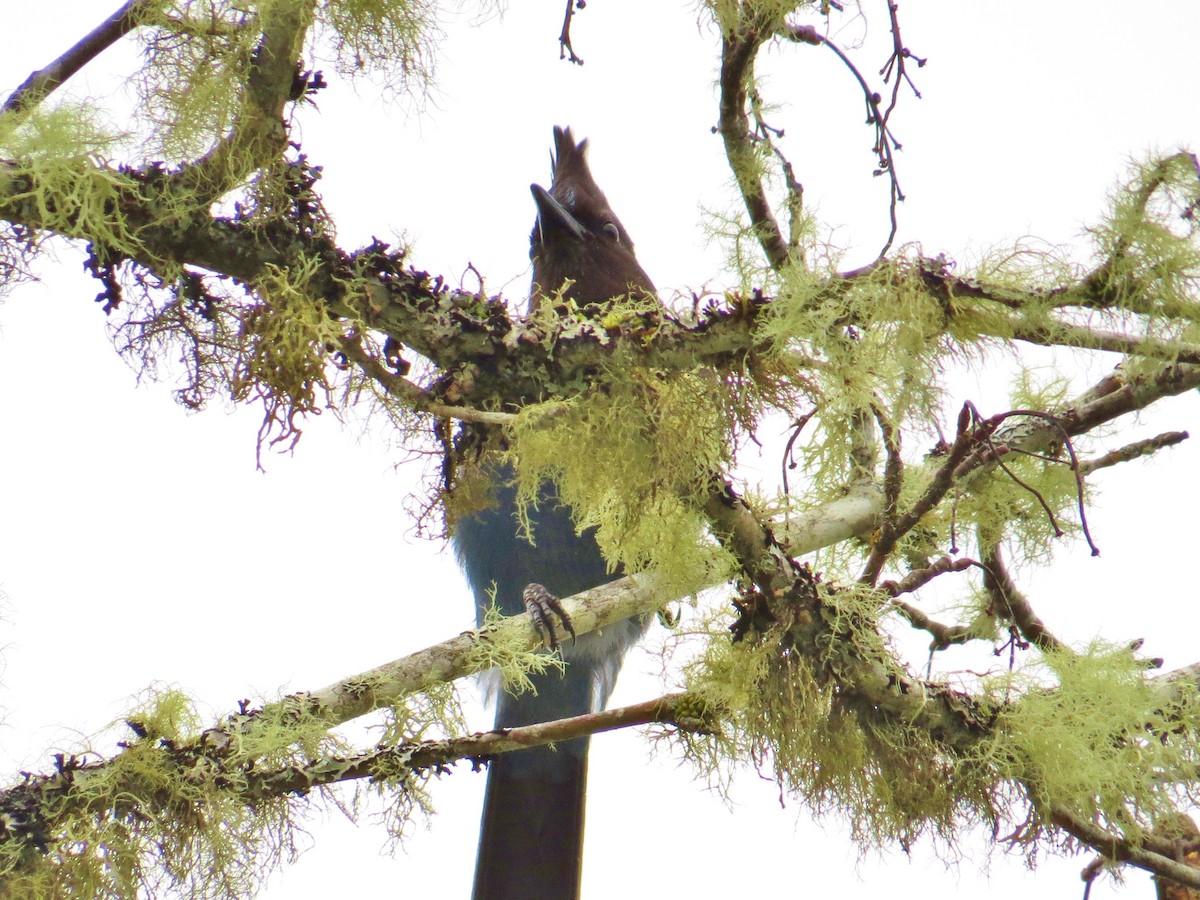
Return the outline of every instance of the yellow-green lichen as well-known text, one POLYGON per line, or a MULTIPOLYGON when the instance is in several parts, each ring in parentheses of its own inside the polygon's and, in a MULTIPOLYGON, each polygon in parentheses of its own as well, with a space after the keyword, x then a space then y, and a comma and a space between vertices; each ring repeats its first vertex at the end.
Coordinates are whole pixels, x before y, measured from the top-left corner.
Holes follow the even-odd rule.
POLYGON ((1171 685, 1148 678, 1147 665, 1127 648, 1095 643, 1080 653, 1065 652, 1047 653, 1041 663, 1028 666, 1015 676, 992 680, 986 687, 997 706, 1005 756, 1003 776, 1022 782, 1044 823, 1058 810, 1136 840, 1144 830, 1173 813, 1182 797, 1196 803, 1195 778, 1200 711, 1195 689, 1181 682, 1171 685), (1006 703, 1015 689, 1024 691, 1016 702, 1006 703))
POLYGON ((527 407, 511 429, 508 456, 517 471, 518 503, 527 511, 537 502, 543 482, 554 482, 564 504, 572 509, 577 529, 596 528, 596 538, 610 563, 634 571, 653 569, 667 596, 696 590, 724 577, 729 561, 705 535, 707 523, 701 509, 715 475, 727 464, 732 427, 720 400, 725 388, 704 373, 673 375, 635 369, 613 368, 604 386, 569 400, 527 407))

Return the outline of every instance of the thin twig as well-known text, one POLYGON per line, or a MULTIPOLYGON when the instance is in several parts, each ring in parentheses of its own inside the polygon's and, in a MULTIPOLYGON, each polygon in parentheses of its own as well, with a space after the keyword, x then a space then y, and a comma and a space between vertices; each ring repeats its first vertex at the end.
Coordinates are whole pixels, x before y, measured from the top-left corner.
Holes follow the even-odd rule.
POLYGON ((1147 439, 1136 441, 1104 454, 1094 459, 1082 461, 1079 466, 1080 474, 1085 476, 1099 469, 1130 461, 1154 453, 1163 448, 1179 444, 1190 436, 1187 431, 1171 431, 1147 439))
POLYGON ((949 449, 943 462, 928 484, 925 491, 904 515, 882 525, 859 580, 863 583, 873 583, 882 567, 883 562, 890 553, 899 539, 909 531, 942 500, 960 474, 958 470, 972 449, 997 426, 985 420, 980 421, 977 415, 973 415, 974 407, 965 404, 959 415, 956 440, 949 449))
POLYGON ((899 582, 885 580, 878 588, 892 596, 892 606, 915 628, 927 631, 933 638, 930 647, 931 651, 943 650, 952 645, 964 643, 972 636, 971 627, 963 625, 949 626, 932 619, 919 608, 898 599, 900 595, 914 591, 941 575, 953 572, 961 572, 971 567, 985 568, 978 561, 968 558, 955 559, 944 555, 926 568, 915 570, 899 582))
POLYGON ((861 72, 844 51, 826 37, 818 33, 810 26, 793 26, 787 30, 786 35, 795 41, 826 46, 839 58, 859 83, 868 110, 867 123, 875 127, 876 139, 871 151, 876 155, 878 167, 875 174, 888 174, 890 185, 889 216, 890 230, 887 239, 877 255, 877 260, 884 258, 895 239, 898 229, 897 206, 905 198, 896 173, 894 151, 901 149, 903 145, 893 136, 888 123, 891 107, 886 112, 880 108, 882 97, 872 89, 861 72))
POLYGON ((803 262, 804 256, 800 246, 803 233, 803 185, 797 180, 792 163, 783 152, 776 140, 784 138, 784 130, 772 127, 763 117, 763 104, 760 95, 756 89, 749 93, 749 100, 755 123, 755 129, 759 140, 763 142, 777 159, 784 177, 786 196, 784 205, 788 215, 788 248, 790 253, 797 254, 797 259, 803 262))
MULTIPOLYGON (((1092 539, 1086 516, 1083 476, 1070 434, 1055 415, 1040 410, 1018 409, 1006 412, 994 418, 1001 420, 1016 416, 1025 416, 1035 418, 1049 423, 1061 432, 1063 447, 1068 454, 1071 470, 1075 476, 1078 508, 1081 529, 1093 556, 1098 556, 1100 551, 1092 539)), ((998 448, 992 447, 998 452, 994 460, 1013 480, 1035 496, 1053 524, 1057 536, 1061 537, 1062 533, 1048 504, 1039 492, 1016 476, 1003 462, 998 448)), ((1029 453, 1021 448, 1007 448, 1020 453, 1029 453)))
POLYGON ((929 648, 931 652, 944 650, 953 645, 966 643, 973 635, 969 626, 961 625, 950 626, 932 619, 920 609, 903 601, 894 598, 891 605, 914 628, 927 631, 932 637, 929 648))
POLYGON ((797 465, 793 456, 793 449, 803 430, 816 412, 815 409, 798 418, 793 424, 791 433, 783 451, 781 463, 782 485, 784 496, 788 496, 790 492, 788 471, 797 465))
POLYGON ((369 353, 352 337, 344 337, 339 348, 345 356, 388 393, 398 398, 414 408, 440 417, 501 426, 511 425, 517 418, 516 414, 443 404, 438 401, 427 391, 400 375, 390 371, 374 356, 369 353))
POLYGON ((919 69, 926 64, 927 59, 918 57, 905 47, 901 37, 897 3, 888 2, 893 42, 893 53, 880 71, 885 84, 889 82, 893 74, 897 76, 892 85, 891 99, 887 108, 884 112, 885 119, 889 117, 897 105, 901 83, 907 83, 917 99, 921 99, 922 95, 907 72, 906 63, 909 59, 915 60, 919 69))
POLYGON ((563 23, 559 36, 560 50, 560 60, 569 56, 569 62, 582 66, 585 61, 574 52, 571 41, 570 30, 576 2, 578 2, 578 9, 584 9, 584 3, 577 0, 566 0, 566 6, 563 23))
POLYGON ((152 0, 130 0, 52 63, 34 72, 11 94, 0 108, 0 115, 18 112, 30 106, 38 104, 98 55, 138 25, 140 14, 151 5, 152 0))

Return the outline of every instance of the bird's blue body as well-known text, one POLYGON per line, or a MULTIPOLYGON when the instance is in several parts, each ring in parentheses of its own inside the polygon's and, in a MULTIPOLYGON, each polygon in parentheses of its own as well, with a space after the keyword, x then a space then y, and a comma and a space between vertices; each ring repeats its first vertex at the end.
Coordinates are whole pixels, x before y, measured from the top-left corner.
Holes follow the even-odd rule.
MULTIPOLYGON (((580 892, 588 738, 498 755, 489 768, 474 885, 474 900, 573 900, 580 892)), ((586 141, 576 143, 569 129, 556 128, 552 189, 530 186, 539 215, 530 238, 534 277, 529 311, 534 312, 541 301, 568 297, 579 309, 600 308, 621 295, 654 296, 655 287, 635 258, 632 241, 592 178, 586 158, 586 141)), ((454 545, 482 618, 494 588, 496 604, 505 616, 523 613, 525 586, 536 582, 561 599, 614 579, 591 533, 577 534, 569 509, 563 507, 549 484, 532 515, 531 535, 521 534, 510 470, 491 471, 495 505, 456 522, 454 545)), ((644 631, 648 620, 636 618, 562 644, 566 672, 551 671, 534 679, 535 690, 516 697, 498 691, 496 728, 523 726, 574 716, 601 709, 607 701, 625 653, 644 631)))
MULTIPOLYGON (((578 890, 589 740, 585 738, 498 756, 490 765, 476 869, 475 897, 573 897, 578 890), (572 893, 557 893, 575 884, 572 893)), ((518 533, 514 487, 502 482, 510 473, 497 474, 496 506, 458 521, 455 540, 457 554, 473 591, 481 619, 494 584, 496 605, 505 616, 524 612, 523 590, 530 582, 538 582, 562 598, 613 579, 591 534, 577 535, 568 510, 557 503, 552 493, 545 497, 534 514, 533 543, 518 533)), ((567 664, 565 673, 554 669, 534 679, 536 690, 517 697, 498 691, 496 728, 523 726, 578 715, 603 708, 626 651, 643 633, 646 622, 638 617, 580 637, 576 643, 563 637, 562 652, 567 664)))

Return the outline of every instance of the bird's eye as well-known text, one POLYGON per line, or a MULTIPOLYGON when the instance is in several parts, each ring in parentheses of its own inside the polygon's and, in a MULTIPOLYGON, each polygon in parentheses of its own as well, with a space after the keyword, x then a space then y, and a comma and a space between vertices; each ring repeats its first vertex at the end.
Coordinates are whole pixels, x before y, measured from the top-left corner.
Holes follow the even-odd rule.
POLYGON ((615 223, 608 222, 603 225, 602 230, 609 238, 619 243, 620 241, 620 235, 619 230, 615 223))

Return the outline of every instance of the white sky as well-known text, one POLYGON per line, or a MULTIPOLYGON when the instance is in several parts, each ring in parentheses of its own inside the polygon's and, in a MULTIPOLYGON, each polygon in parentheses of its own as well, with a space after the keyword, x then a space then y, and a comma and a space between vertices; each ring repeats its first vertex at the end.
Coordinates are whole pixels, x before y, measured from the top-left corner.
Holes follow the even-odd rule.
MULTIPOLYGON (((254 471, 254 412, 187 414, 171 400, 171 382, 141 385, 112 350, 78 251, 61 247, 36 282, 0 305, 0 663, 0 771, 46 770, 51 750, 69 749, 127 711, 131 697, 153 681, 180 686, 218 715, 240 699, 315 688, 453 635, 473 623, 472 603, 443 544, 414 537, 404 511, 422 470, 380 436, 325 416, 311 423, 295 455, 267 457, 265 475, 254 471)), ((715 123, 716 35, 697 25, 693 5, 593 0, 575 24, 582 69, 557 60, 561 0, 541 0, 475 26, 463 15, 449 25, 436 92, 423 110, 379 102, 369 85, 334 84, 302 118, 304 149, 326 171, 321 186, 347 248, 404 231, 415 239, 415 264, 455 281, 471 262, 511 298, 528 289, 529 182, 547 180, 551 125, 569 124, 593 142, 593 171, 637 243, 642 264, 665 292, 720 285, 721 254, 704 240, 698 207, 732 204, 715 123)), ((925 99, 905 96, 892 128, 903 143, 901 238, 961 260, 1025 235, 1083 248, 1082 234, 1129 157, 1200 143, 1195 97, 1200 81, 1200 6, 1179 0, 1139 8, 1117 2, 989 3, 961 1, 902 4, 904 39, 929 65, 913 72, 925 99)), ((927 845, 860 859, 837 818, 814 825, 807 811, 749 772, 736 783, 732 810, 632 731, 593 741, 584 896, 717 895, 730 891, 844 897, 1079 897, 1081 859, 1044 858, 1034 874, 978 836, 965 840, 966 860, 948 870, 927 845)), ((1074 640, 1143 638, 1172 667, 1194 661, 1197 614, 1191 569, 1197 488, 1195 448, 1105 474, 1090 521, 1104 556, 1067 546, 1052 571, 1028 574, 1023 582, 1049 625, 1074 640)), ((849 267, 871 260, 886 232, 886 184, 871 177, 870 135, 852 78, 826 50, 779 46, 761 63, 795 169, 849 267)), ((311 850, 272 880, 264 897, 311 898, 405 891, 440 897, 468 896, 483 778, 464 765, 434 787, 440 814, 394 857, 383 854, 380 830, 348 825, 337 812, 313 815, 311 850)), ((0 46, 0 94, 54 58, 111 10, 105 2, 44 0, 7 6, 0 46)), ((833 33, 843 46, 866 41, 856 60, 869 78, 884 64, 887 22, 881 3, 833 33)), ((655 656, 632 655, 612 703, 634 702, 662 692, 655 656)), ((1136 436, 1200 424, 1200 405, 1192 395, 1143 418, 1136 436)), ((1003 400, 983 374, 968 374, 954 388, 994 411, 1003 400)), ((1145 875, 1133 874, 1124 889, 1104 880, 1092 897, 1150 896, 1145 875)), ((76 88, 103 101, 111 85, 99 77, 76 88)), ((1111 360, 1093 360, 1078 372, 1085 381, 1106 372, 1111 360)))

